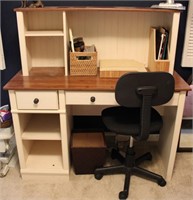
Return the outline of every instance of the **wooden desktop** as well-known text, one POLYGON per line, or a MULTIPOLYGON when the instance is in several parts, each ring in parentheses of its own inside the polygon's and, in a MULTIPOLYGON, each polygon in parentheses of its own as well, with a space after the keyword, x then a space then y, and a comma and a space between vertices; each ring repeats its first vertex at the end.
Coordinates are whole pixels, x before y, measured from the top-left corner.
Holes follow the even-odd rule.
MULTIPOLYGON (((113 78, 88 77, 54 76, 23 76, 20 72, 5 85, 4 89, 9 90, 13 118, 19 156, 21 171, 23 178, 27 174, 33 175, 38 174, 55 174, 68 175, 70 168, 69 147, 72 125, 72 115, 76 114, 89 114, 98 107, 100 112, 101 106, 108 106, 117 105, 114 96, 114 89, 117 79, 113 78), (76 106, 85 106, 84 113, 76 106), (36 104, 35 99, 39 99, 36 104)), ((164 175, 168 181, 171 179, 173 170, 180 131, 180 127, 181 123, 186 93, 190 88, 186 82, 175 72, 174 74, 175 82, 175 92, 173 98, 165 105, 158 108, 163 113, 164 125, 159 138, 159 153, 163 163, 164 169, 164 175)), ((94 113, 98 114, 95 110, 94 113)))

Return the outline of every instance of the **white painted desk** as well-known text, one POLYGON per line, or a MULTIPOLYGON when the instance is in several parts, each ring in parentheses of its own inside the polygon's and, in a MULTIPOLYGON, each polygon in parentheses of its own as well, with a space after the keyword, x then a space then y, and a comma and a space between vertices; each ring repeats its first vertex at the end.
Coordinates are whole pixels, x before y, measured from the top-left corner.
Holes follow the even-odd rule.
MULTIPOLYGON (((95 112, 99 108, 106 106, 117 105, 114 96, 114 89, 117 79, 102 78, 96 77, 45 76, 23 76, 20 72, 5 85, 4 89, 9 90, 10 99, 12 111, 17 145, 20 164, 22 177, 40 175, 68 175, 70 170, 69 147, 72 124, 71 116, 76 113, 89 115, 95 112), (95 97, 95 101, 91 102, 91 97, 95 97)), ((161 132, 159 142, 159 148, 160 156, 162 160, 164 168, 164 176, 167 180, 171 180, 175 160, 177 147, 180 131, 182 117, 186 93, 190 88, 177 73, 174 73, 175 83, 175 93, 170 102, 158 108, 163 114, 164 126, 161 132)))

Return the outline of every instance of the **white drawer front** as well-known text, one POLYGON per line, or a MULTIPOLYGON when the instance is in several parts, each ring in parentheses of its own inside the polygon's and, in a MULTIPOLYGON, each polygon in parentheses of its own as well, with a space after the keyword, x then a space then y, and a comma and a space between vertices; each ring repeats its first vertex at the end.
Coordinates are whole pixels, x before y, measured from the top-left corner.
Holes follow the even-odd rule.
MULTIPOLYGON (((65 92, 66 96, 66 104, 69 105, 118 105, 115 99, 115 95, 114 92, 77 92, 79 91, 75 92, 71 91, 72 92, 65 92)), ((166 104, 163 105, 166 106, 164 105, 170 106, 176 106, 178 103, 179 95, 178 93, 174 93, 174 95, 170 101, 166 104)))
POLYGON ((117 105, 113 92, 66 92, 66 104, 69 105, 117 105))
POLYGON ((16 95, 17 105, 18 109, 49 109, 58 109, 58 96, 57 91, 16 91, 16 95))

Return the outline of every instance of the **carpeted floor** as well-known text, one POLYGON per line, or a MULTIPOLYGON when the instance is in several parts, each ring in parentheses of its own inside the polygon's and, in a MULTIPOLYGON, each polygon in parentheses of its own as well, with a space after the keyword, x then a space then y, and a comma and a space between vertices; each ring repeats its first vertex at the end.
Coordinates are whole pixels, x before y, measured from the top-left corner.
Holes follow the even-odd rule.
POLYGON ((184 109, 183 117, 193 117, 192 114, 193 116, 193 85, 190 85, 190 86, 192 90, 188 92, 186 97, 184 109))
MULTIPOLYGON (((11 168, 6 177, 0 179, 0 200, 117 200, 119 191, 123 189, 123 182, 124 176, 120 175, 108 176, 103 177, 100 181, 96 180, 92 175, 75 175, 72 169, 70 176, 70 180, 60 181, 61 180, 55 181, 51 179, 46 181, 28 180, 22 180, 19 174, 18 166, 17 168, 11 168)), ((130 189, 129 200, 189 200, 193 199, 193 153, 178 153, 176 158, 176 162, 175 166, 172 180, 164 187, 159 187, 156 183, 149 181, 133 176, 131 180, 131 185, 130 189)))

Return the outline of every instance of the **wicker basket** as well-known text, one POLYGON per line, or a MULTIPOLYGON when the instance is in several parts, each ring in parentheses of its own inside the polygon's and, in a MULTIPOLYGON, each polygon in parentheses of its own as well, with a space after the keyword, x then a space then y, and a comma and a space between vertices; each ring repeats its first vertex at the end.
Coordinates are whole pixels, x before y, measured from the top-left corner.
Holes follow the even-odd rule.
POLYGON ((97 75, 97 52, 70 52, 70 75, 73 76, 93 76, 97 75))
POLYGON ((7 120, 3 122, 0 122, 0 128, 7 128, 11 126, 12 124, 12 120, 7 120))

